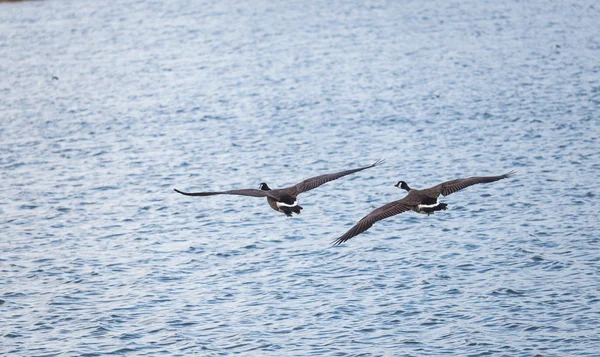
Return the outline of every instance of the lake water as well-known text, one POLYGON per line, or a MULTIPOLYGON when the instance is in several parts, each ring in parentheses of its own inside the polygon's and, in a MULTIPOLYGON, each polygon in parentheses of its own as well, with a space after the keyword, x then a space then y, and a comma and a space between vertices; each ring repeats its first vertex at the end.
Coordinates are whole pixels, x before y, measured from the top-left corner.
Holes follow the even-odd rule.
POLYGON ((343 2, 339 1, 111 1, 43 1, 0 4, 0 356, 186 356, 190 355, 321 356, 597 356, 600 349, 600 180, 600 5, 595 1, 392 1, 343 2), (409 212, 386 220, 337 248, 329 244, 371 210, 406 194, 392 186, 400 179, 419 189, 458 177, 501 174, 514 169, 519 174, 514 178, 472 187, 443 199, 450 209, 428 217, 409 212), (382 156, 386 164, 340 179, 300 196, 303 213, 292 219, 270 209, 264 199, 232 196, 184 197, 172 188, 191 191, 257 188, 262 181, 279 188, 312 176, 370 164, 382 156))

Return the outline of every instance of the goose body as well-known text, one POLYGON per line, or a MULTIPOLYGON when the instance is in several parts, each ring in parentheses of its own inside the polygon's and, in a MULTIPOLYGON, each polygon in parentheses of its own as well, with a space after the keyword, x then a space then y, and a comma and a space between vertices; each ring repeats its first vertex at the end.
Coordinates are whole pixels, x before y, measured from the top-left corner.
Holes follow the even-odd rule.
POLYGON ((189 196, 206 196, 226 194, 231 195, 238 195, 254 197, 266 197, 268 203, 271 208, 286 215, 286 216, 291 217, 293 213, 300 214, 303 208, 299 205, 298 195, 302 193, 316 188, 326 183, 350 174, 364 170, 381 164, 384 160, 377 160, 376 162, 368 166, 318 176, 307 179, 295 185, 279 189, 272 189, 264 182, 259 185, 259 189, 241 189, 224 191, 208 192, 199 192, 191 193, 173 189, 178 193, 189 196))
POLYGON ((437 211, 446 210, 448 205, 439 201, 439 195, 447 196, 468 187, 476 184, 493 182, 513 176, 516 172, 512 171, 499 176, 472 177, 453 180, 445 182, 427 189, 419 190, 410 188, 405 181, 400 181, 394 186, 408 191, 408 193, 404 198, 389 203, 376 209, 364 217, 343 235, 333 242, 334 245, 339 245, 369 229, 376 222, 410 210, 420 213, 429 215, 433 214, 437 211))
POLYGON ((395 187, 399 187, 404 189, 408 191, 408 195, 404 198, 408 201, 413 202, 417 202, 419 203, 410 208, 417 213, 425 214, 429 215, 434 213, 436 211, 443 210, 447 210, 447 204, 439 202, 439 194, 436 194, 436 192, 427 192, 430 190, 419 190, 411 189, 404 181, 400 181, 395 187))

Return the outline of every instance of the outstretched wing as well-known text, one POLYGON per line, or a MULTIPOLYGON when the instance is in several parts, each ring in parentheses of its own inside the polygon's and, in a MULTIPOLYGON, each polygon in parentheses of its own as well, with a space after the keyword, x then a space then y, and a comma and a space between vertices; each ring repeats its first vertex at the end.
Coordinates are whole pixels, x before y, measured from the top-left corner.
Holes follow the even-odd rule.
POLYGON ((181 190, 173 189, 178 193, 189 196, 208 196, 225 194, 230 195, 238 195, 256 197, 271 197, 277 199, 277 197, 268 191, 256 189, 243 189, 223 191, 211 192, 196 192, 192 193, 180 191, 181 190))
POLYGON ((347 175, 370 168, 378 165, 384 162, 384 160, 380 159, 373 163, 372 165, 355 169, 352 169, 330 174, 327 174, 310 178, 303 181, 294 186, 293 186, 298 194, 314 189, 330 181, 332 181, 347 175))
POLYGON ((507 173, 499 176, 474 177, 458 179, 445 182, 431 188, 434 191, 439 195, 447 196, 458 191, 468 187, 476 184, 494 182, 503 179, 511 177, 515 175, 515 171, 511 171, 507 173))
POLYGON ((369 229, 376 222, 393 216, 410 210, 415 206, 406 202, 406 199, 399 200, 389 203, 373 211, 364 217, 342 236, 331 243, 334 245, 339 245, 369 229))

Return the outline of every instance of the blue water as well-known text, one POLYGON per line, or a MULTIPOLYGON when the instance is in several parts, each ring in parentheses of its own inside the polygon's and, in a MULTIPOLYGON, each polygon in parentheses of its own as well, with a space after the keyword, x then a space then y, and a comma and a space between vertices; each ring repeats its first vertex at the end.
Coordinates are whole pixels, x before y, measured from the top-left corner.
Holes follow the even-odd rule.
POLYGON ((282 1, 121 1, 38 1, 0 4, 0 356, 91 356, 286 355, 387 356, 597 356, 600 349, 600 182, 600 7, 596 1, 435 1, 304 2, 282 1), (393 185, 400 179, 419 189, 458 177, 501 174, 514 169, 519 173, 515 178, 469 188, 444 199, 450 209, 429 217, 410 212, 385 220, 340 247, 329 244, 373 209, 405 195, 393 185), (331 183, 300 196, 303 213, 291 219, 270 209, 264 199, 229 196, 187 197, 174 193, 173 188, 192 191, 255 187, 262 181, 279 188, 316 175, 370 164, 382 156, 387 163, 331 183))

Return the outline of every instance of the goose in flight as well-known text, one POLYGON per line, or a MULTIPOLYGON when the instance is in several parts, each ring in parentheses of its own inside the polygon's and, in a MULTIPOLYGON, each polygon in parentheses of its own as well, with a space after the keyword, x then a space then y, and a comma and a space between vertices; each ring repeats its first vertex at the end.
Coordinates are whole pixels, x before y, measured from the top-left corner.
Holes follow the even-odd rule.
POLYGON ((316 188, 326 183, 350 174, 374 167, 385 161, 380 159, 371 165, 359 168, 347 170, 335 173, 321 175, 307 179, 293 186, 279 189, 272 189, 264 182, 259 185, 259 189, 240 189, 224 191, 210 192, 201 192, 189 193, 174 189, 178 193, 189 196, 206 196, 226 194, 231 195, 237 195, 255 197, 266 197, 270 207, 275 210, 283 213, 290 218, 293 213, 299 214, 303 208, 299 205, 298 195, 302 193, 316 188))
POLYGON ((331 243, 334 245, 339 245, 360 234, 366 231, 375 223, 379 221, 410 210, 420 213, 431 215, 436 211, 447 210, 447 204, 438 201, 440 194, 446 196, 476 184, 493 182, 513 176, 516 171, 512 171, 499 176, 473 177, 465 178, 448 181, 427 189, 419 190, 410 188, 405 181, 400 181, 394 186, 408 191, 408 193, 404 198, 389 203, 376 209, 364 217, 342 236, 331 243))

